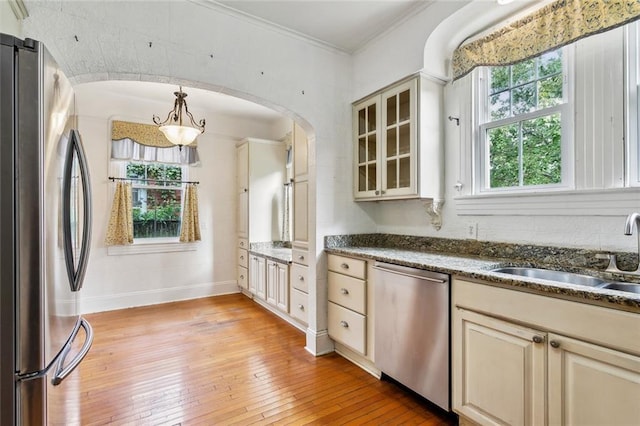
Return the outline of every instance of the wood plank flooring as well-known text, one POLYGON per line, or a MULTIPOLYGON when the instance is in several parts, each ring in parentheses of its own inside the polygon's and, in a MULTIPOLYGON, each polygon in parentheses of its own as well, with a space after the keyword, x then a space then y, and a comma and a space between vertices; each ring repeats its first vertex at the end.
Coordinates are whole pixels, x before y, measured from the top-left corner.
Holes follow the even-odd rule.
POLYGON ((336 354, 314 357, 304 349, 304 334, 242 295, 229 295, 203 299, 86 315, 94 328, 95 338, 91 351, 74 375, 81 397, 75 419, 82 425, 116 425, 325 424, 379 425, 408 424, 446 425, 456 422, 413 394, 391 383, 377 379, 336 354))

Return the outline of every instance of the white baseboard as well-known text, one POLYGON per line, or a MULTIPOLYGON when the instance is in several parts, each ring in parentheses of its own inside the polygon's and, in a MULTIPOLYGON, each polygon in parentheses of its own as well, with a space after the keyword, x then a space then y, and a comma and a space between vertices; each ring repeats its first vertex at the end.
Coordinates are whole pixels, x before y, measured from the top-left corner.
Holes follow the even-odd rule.
POLYGON ((306 331, 306 327, 305 327, 295 319, 289 315, 281 311, 269 304, 265 301, 261 299, 254 296, 253 294, 243 291, 243 293, 252 299, 256 303, 268 310, 304 333, 306 331))
POLYGON ((80 313, 83 314, 121 309, 142 306, 193 299, 240 292, 236 280, 211 283, 205 283, 187 286, 129 292, 104 296, 90 297, 82 297, 81 291, 79 301, 80 313))
POLYGON ((323 330, 318 332, 307 328, 306 333, 306 345, 305 349, 309 352, 315 356, 319 356, 324 355, 330 353, 334 351, 334 343, 332 339, 328 336, 327 330, 323 330))
POLYGON ((335 352, 358 366, 372 375, 378 379, 382 378, 381 377, 381 372, 375 365, 372 361, 361 355, 354 352, 340 343, 335 343, 335 352))

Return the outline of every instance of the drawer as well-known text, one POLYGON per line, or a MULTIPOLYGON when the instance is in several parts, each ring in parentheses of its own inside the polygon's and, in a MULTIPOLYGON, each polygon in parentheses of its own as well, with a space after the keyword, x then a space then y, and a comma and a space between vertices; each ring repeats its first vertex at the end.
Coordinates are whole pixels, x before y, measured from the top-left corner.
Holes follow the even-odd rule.
POLYGON ((328 270, 337 272, 357 278, 365 279, 366 263, 364 260, 355 259, 353 258, 329 254, 328 257, 328 270))
POLYGON ((309 323, 308 322, 307 306, 308 302, 308 295, 296 289, 291 288, 290 295, 290 315, 305 324, 309 323))
POLYGON ((245 289, 248 289, 248 269, 244 267, 239 266, 238 268, 237 275, 237 282, 239 286, 245 289))
POLYGON ((349 347, 363 355, 366 355, 366 317, 362 315, 331 302, 328 302, 328 333, 331 338, 349 347))
POLYGON ((365 281, 344 275, 329 270, 328 277, 328 300, 335 303, 364 315, 366 315, 366 285, 365 281))
POLYGON ((248 250, 249 246, 248 240, 244 238, 239 238, 238 241, 238 247, 243 249, 248 250))
POLYGON ((238 253, 238 266, 240 266, 246 268, 248 267, 248 251, 244 249, 240 248, 237 249, 238 253))
POLYGON ((295 264, 296 263, 304 265, 308 265, 308 251, 294 248, 293 250, 292 248, 292 260, 295 264))
POLYGON ((308 267, 294 263, 293 262, 291 266, 290 281, 291 285, 295 288, 308 294, 308 281, 307 279, 308 267))

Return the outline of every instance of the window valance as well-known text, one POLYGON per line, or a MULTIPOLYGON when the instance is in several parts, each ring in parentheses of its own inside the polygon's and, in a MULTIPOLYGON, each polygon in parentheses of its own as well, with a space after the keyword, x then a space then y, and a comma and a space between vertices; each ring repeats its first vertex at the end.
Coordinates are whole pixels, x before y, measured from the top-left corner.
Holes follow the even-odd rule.
POLYGON ((168 141, 155 125, 151 125, 138 123, 113 120, 112 125, 111 139, 112 139, 111 159, 116 160, 158 162, 176 164, 182 164, 194 166, 199 164, 199 156, 197 150, 196 142, 180 148, 168 141))
POLYGON ((640 18, 640 0, 557 0, 499 30, 479 39, 463 45, 454 51, 452 62, 454 80, 461 78, 478 66, 497 66, 513 64, 565 45, 587 36, 606 31, 640 18))

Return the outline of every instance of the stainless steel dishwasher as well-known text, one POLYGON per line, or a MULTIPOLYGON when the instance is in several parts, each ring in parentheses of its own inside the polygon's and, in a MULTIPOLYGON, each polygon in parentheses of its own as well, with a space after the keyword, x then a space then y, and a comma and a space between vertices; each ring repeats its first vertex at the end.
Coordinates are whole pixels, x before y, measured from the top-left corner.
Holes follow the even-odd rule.
POLYGON ((386 375, 409 388, 445 410, 450 411, 450 386, 449 275, 384 263, 376 262, 374 266, 375 326, 374 358, 375 365, 386 375))

